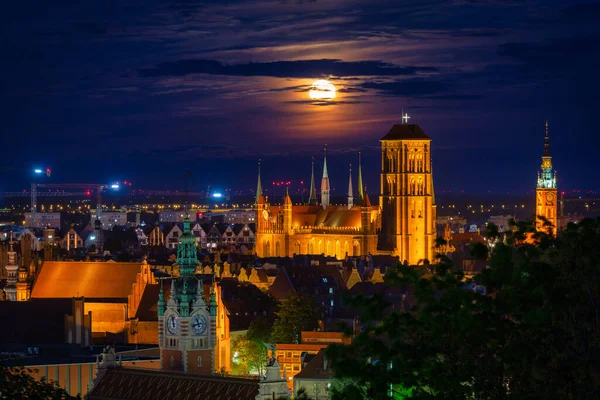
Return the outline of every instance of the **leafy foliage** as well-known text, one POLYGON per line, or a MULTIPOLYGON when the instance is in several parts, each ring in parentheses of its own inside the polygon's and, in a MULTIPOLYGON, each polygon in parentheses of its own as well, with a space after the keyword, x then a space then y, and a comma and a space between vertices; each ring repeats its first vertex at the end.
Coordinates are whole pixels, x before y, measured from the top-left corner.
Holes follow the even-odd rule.
POLYGON ((301 331, 310 331, 318 328, 318 322, 322 315, 320 308, 313 297, 304 293, 297 293, 285 299, 279 306, 279 310, 275 313, 277 317, 274 323, 271 340, 277 343, 298 343, 301 331))
POLYGON ((517 222, 505 242, 496 244, 489 260, 489 267, 476 278, 477 282, 464 281, 461 272, 453 272, 442 257, 431 277, 415 267, 397 266, 398 273, 390 276, 386 283, 414 291, 415 305, 408 313, 395 312, 380 298, 352 300, 363 305, 361 316, 362 329, 350 346, 335 345, 326 350, 338 378, 347 384, 333 385, 331 399, 384 399, 392 395, 397 398, 464 398, 491 399, 514 398, 558 398, 565 399, 598 398, 600 385, 600 219, 587 219, 577 225, 571 224, 556 238, 546 233, 537 233, 531 223, 517 222), (486 287, 486 294, 470 289, 476 284, 486 287))
POLYGON ((269 343, 271 338, 271 333, 273 326, 273 322, 269 319, 260 315, 251 322, 247 332, 246 337, 250 340, 255 341, 259 343, 269 343))
POLYGON ((34 370, 22 367, 6 367, 0 365, 0 399, 9 399, 14 400, 29 399, 70 400, 82 399, 79 395, 75 397, 69 395, 64 389, 60 388, 56 382, 47 382, 44 378, 40 381, 36 380, 30 375, 34 370))
POLYGON ((266 372, 267 358, 267 349, 263 343, 248 339, 247 335, 237 336, 232 345, 233 352, 232 369, 232 373, 240 375, 245 375, 256 374, 261 376, 266 372))

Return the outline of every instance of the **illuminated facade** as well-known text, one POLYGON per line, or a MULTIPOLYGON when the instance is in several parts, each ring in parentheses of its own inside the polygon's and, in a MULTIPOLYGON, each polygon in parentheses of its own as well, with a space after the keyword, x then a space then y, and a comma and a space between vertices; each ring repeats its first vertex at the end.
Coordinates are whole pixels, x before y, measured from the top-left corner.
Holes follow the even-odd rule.
POLYGON ((544 152, 542 158, 541 169, 538 176, 536 191, 536 229, 539 231, 547 229, 543 227, 543 221, 539 220, 538 217, 545 217, 552 225, 552 232, 555 236, 557 229, 557 198, 556 173, 553 169, 550 149, 548 129, 548 121, 546 121, 545 130, 545 135, 544 152))
POLYGON ((385 137, 381 138, 382 148, 382 166, 380 178, 381 194, 379 200, 382 213, 382 227, 381 248, 399 256, 401 261, 407 261, 411 266, 426 260, 433 261, 436 232, 436 211, 431 163, 430 139, 417 124, 403 124, 393 126, 385 137))
POLYGON ((268 198, 257 191, 257 209, 256 252, 259 257, 284 257, 296 254, 305 254, 334 256, 340 259, 350 256, 373 254, 377 253, 377 231, 380 225, 380 216, 379 207, 371 205, 368 195, 363 196, 361 204, 355 206, 353 198, 349 192, 347 205, 331 205, 329 194, 330 186, 325 157, 321 191, 321 205, 316 204, 314 189, 314 167, 311 179, 311 193, 308 205, 293 205, 288 192, 282 205, 271 205, 268 198))
POLYGON ((340 258, 371 254, 393 254, 412 265, 426 260, 433 261, 436 231, 436 211, 431 164, 430 139, 416 124, 403 124, 393 126, 381 140, 382 150, 382 163, 379 204, 372 207, 368 194, 363 193, 362 172, 359 161, 358 178, 358 196, 354 197, 350 177, 347 206, 331 206, 329 195, 330 185, 325 158, 321 188, 321 205, 317 204, 314 180, 314 166, 308 205, 293 205, 287 193, 282 206, 274 206, 257 189, 257 215, 256 252, 259 257, 288 256, 295 254, 323 254, 340 258))

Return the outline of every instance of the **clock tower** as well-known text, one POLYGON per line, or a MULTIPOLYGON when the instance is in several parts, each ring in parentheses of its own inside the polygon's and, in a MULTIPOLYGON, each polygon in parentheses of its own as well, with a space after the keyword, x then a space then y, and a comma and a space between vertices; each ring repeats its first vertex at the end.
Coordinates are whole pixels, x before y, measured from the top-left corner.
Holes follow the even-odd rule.
POLYGON ((211 374, 215 371, 215 359, 217 306, 214 282, 207 302, 205 296, 202 279, 197 278, 195 272, 198 264, 196 242, 191 232, 189 215, 185 215, 183 232, 177 251, 177 265, 179 266, 180 276, 171 280, 171 287, 168 301, 165 302, 165 294, 161 283, 158 304, 158 334, 162 369, 187 372, 211 374))
POLYGON ((541 169, 538 176, 536 191, 536 229, 540 231, 544 230, 543 223, 538 217, 544 217, 553 225, 552 232, 556 236, 557 228, 557 200, 556 173, 553 169, 550 151, 548 128, 548 121, 546 121, 545 128, 545 135, 544 152, 542 158, 541 169))

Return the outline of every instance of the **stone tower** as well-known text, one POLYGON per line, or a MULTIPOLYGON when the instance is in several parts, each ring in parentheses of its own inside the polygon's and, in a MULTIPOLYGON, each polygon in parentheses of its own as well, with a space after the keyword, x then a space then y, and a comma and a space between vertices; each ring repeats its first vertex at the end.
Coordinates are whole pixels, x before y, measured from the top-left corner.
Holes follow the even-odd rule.
POLYGON ((381 140, 382 148, 382 166, 380 180, 380 206, 382 210, 382 228, 380 240, 380 248, 400 257, 401 262, 405 260, 412 266, 427 260, 432 261, 434 257, 436 208, 434 202, 433 182, 431 168, 431 140, 417 124, 402 124, 393 126, 381 140))
POLYGON ((543 222, 537 218, 538 217, 545 217, 553 226, 552 233, 556 235, 557 227, 557 198, 556 175, 555 171, 553 171, 552 160, 550 149, 548 129, 548 121, 546 121, 545 128, 545 135, 544 152, 542 158, 541 169, 538 174, 536 193, 536 228, 538 231, 546 229, 543 226, 543 222))
POLYGON ((6 300, 13 301, 17 301, 17 292, 18 270, 19 270, 16 259, 16 252, 13 248, 13 234, 11 230, 10 235, 10 245, 8 253, 7 251, 8 258, 8 262, 5 267, 7 275, 6 284, 4 290, 6 294, 6 300))
POLYGON ((165 304, 165 294, 162 286, 159 294, 158 309, 158 332, 162 369, 211 374, 215 371, 216 324, 217 312, 217 305, 214 284, 212 286, 208 303, 205 298, 202 279, 198 279, 195 275, 196 268, 198 264, 196 242, 191 232, 189 215, 185 215, 184 228, 177 251, 177 262, 180 272, 180 276, 171 280, 171 288, 168 300, 165 304))

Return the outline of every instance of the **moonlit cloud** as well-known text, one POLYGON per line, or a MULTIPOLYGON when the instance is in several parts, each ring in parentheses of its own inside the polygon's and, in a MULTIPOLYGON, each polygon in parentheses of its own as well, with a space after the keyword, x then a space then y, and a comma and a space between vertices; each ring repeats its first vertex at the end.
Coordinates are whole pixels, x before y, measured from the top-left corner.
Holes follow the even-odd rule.
MULTIPOLYGON (((218 0, 197 2, 148 0, 132 6, 125 1, 112 4, 55 2, 51 6, 31 7, 21 2, 8 2, 3 10, 3 62, 0 67, 5 140, 7 163, 26 163, 43 156, 61 170, 65 180, 73 179, 64 153, 75 159, 80 171, 97 171, 90 149, 104 155, 106 173, 129 173, 142 164, 148 173, 138 176, 142 182, 164 181, 164 163, 190 163, 201 169, 213 168, 212 160, 250 159, 260 155, 278 157, 291 153, 300 158, 319 151, 325 141, 341 149, 374 146, 405 109, 430 134, 446 165, 435 178, 446 187, 463 180, 464 163, 487 166, 488 180, 504 185, 507 167, 516 178, 506 184, 526 189, 531 182, 526 170, 535 175, 542 121, 549 118, 556 147, 565 153, 556 155, 562 179, 576 187, 584 182, 582 161, 595 157, 593 142, 582 150, 576 145, 596 136, 593 105, 600 86, 598 77, 599 3, 565 1, 455 0, 408 0, 400 2, 385 0, 298 0, 282 1, 218 0), (307 92, 315 79, 328 79, 336 85, 337 97, 332 101, 313 101, 307 92), (497 150, 496 163, 489 164, 489 149, 497 150), (28 146, 21 145, 23 136, 29 137, 28 146), (567 157, 579 153, 578 161, 567 157)), ((214 178, 247 183, 252 177, 228 161, 214 178)), ((377 170, 365 178, 377 182, 377 170)))

